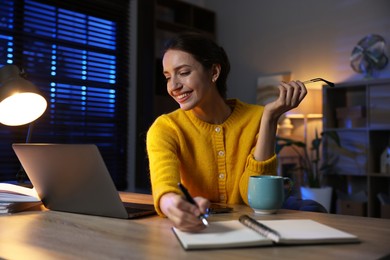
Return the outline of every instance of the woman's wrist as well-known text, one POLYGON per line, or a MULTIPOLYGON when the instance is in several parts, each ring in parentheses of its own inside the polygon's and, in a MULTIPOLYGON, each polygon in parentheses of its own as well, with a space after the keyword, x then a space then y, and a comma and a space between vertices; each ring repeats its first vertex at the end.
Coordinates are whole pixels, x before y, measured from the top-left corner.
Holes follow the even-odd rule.
POLYGON ((269 111, 266 109, 264 109, 263 115, 261 121, 262 125, 264 123, 266 123, 271 126, 273 126, 271 125, 277 126, 278 121, 280 117, 280 115, 276 115, 270 111, 269 111))
POLYGON ((173 201, 175 196, 181 196, 173 192, 169 192, 164 194, 160 197, 159 205, 162 213, 166 216, 168 216, 169 208, 173 201))

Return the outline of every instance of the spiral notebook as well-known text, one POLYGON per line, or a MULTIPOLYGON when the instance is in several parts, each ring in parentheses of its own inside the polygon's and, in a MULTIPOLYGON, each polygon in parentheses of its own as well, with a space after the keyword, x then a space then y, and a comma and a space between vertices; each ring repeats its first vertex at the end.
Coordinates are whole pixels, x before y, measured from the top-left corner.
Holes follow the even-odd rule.
POLYGON ((196 233, 184 232, 174 227, 173 230, 178 239, 185 250, 226 248, 249 247, 269 246, 280 245, 298 245, 321 244, 348 243, 359 243, 358 237, 354 235, 334 228, 309 219, 287 219, 285 220, 263 220, 265 221, 254 220, 262 225, 267 227, 265 232, 269 232, 270 229, 277 233, 279 237, 276 241, 272 236, 267 237, 264 233, 259 233, 247 225, 242 223, 238 220, 210 222, 208 227, 204 230, 196 233))

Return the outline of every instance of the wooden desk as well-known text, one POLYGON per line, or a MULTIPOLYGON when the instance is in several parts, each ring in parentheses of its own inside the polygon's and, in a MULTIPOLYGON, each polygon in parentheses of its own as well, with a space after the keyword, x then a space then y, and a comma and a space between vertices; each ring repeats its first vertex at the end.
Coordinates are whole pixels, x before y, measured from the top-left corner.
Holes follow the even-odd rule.
MULTIPOLYGON (((390 220, 328 214, 282 210, 278 214, 261 217, 263 219, 289 219, 309 218, 356 235, 361 239, 362 243, 356 244, 293 246, 280 246, 236 249, 191 251, 184 251, 171 230, 171 224, 169 220, 156 216, 132 220, 125 220, 50 211, 43 211, 25 212, 12 215, 0 215, 0 258, 11 259, 213 259, 247 259, 251 258, 272 259, 377 259, 390 254, 390 220)), ((240 205, 236 205, 234 213, 215 215, 211 217, 209 221, 236 219, 243 213, 252 214, 250 208, 240 205)), ((136 202, 151 202, 151 196, 139 194, 120 193, 125 200, 136 202)))

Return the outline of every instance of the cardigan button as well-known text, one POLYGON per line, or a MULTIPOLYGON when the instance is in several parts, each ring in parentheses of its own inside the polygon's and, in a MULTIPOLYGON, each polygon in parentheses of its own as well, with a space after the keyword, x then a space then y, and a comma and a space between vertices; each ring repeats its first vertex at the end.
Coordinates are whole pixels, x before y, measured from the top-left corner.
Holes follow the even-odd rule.
POLYGON ((220 133, 221 131, 221 126, 220 128, 219 126, 215 128, 215 132, 220 133))
POLYGON ((219 179, 224 179, 225 178, 225 174, 221 173, 219 175, 219 179))
POLYGON ((223 157, 225 154, 225 152, 223 151, 219 151, 218 154, 218 156, 223 157))

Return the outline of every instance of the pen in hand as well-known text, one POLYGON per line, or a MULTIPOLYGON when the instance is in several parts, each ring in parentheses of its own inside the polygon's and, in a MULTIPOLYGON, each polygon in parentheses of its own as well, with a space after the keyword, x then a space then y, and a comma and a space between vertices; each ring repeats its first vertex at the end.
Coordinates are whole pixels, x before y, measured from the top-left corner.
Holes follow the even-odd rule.
MULTIPOLYGON (((192 204, 194 205, 198 205, 196 203, 192 197, 189 193, 187 189, 180 183, 178 183, 178 185, 180 189, 184 195, 187 201, 192 204)), ((199 217, 205 226, 208 226, 208 222, 206 218, 207 216, 203 214, 202 213, 199 217)))

